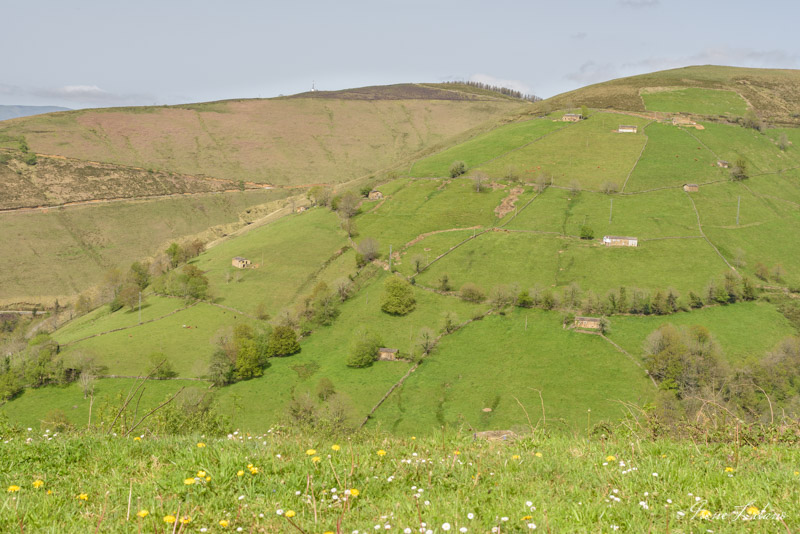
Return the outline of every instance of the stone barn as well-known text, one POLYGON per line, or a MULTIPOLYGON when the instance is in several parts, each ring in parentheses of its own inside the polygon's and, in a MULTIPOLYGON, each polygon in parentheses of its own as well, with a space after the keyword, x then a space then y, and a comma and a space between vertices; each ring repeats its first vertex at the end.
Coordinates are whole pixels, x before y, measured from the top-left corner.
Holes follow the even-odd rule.
POLYGON ((638 247, 638 237, 616 236, 603 236, 603 244, 606 246, 615 246, 638 247))
POLYGON ((723 168, 728 168, 730 167, 730 163, 728 161, 722 160, 718 160, 717 162, 717 166, 723 168))
POLYGON ((383 199, 383 195, 380 191, 376 190, 373 190, 369 192, 368 197, 369 200, 379 200, 383 199))
POLYGON ((394 361, 398 360, 398 349, 388 348, 379 348, 378 360, 383 361, 394 361))
POLYGON ((678 126, 696 126, 696 122, 687 117, 675 116, 672 120, 673 125, 678 126))
POLYGON ((601 326, 601 319, 596 317, 575 317, 573 325, 576 328, 595 330, 600 330, 601 326))
POLYGON ((232 260, 232 266, 241 269, 247 268, 251 265, 251 261, 245 258, 236 256, 232 260))
POLYGON ((699 190, 699 185, 695 184, 684 184, 682 189, 686 192, 698 192, 699 190))
POLYGON ((582 114, 568 113, 562 116, 561 120, 565 122, 577 122, 581 121, 583 117, 582 114))
POLYGON ((618 130, 616 130, 620 133, 637 133, 638 131, 638 126, 634 125, 619 125, 618 130))

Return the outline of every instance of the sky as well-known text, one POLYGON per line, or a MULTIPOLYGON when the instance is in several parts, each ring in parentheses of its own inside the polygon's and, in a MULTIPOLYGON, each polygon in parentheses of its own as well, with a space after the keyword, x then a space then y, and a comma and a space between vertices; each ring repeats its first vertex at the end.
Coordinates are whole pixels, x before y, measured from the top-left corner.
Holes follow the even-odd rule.
POLYGON ((238 98, 271 97, 308 91, 312 86, 324 90, 399 83, 471 80, 504 86, 545 97, 614 78, 691 65, 713 64, 770 68, 800 68, 800 40, 795 36, 800 4, 792 0, 570 0, 552 1, 402 0, 341 1, 201 0, 24 0, 0 0, 0 47, 6 51, 0 64, 0 105, 51 105, 75 108, 186 103, 238 98))

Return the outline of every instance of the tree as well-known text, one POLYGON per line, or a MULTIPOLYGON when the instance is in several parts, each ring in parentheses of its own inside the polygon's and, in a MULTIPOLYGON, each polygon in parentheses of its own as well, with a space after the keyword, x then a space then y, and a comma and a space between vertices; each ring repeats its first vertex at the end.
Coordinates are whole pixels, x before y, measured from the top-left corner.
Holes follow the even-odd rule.
POLYGON ((37 155, 34 153, 29 153, 25 155, 24 154, 23 161, 24 163, 30 166, 35 166, 38 162, 37 155))
POLYGON ((418 254, 413 257, 411 261, 413 267, 416 273, 420 273, 421 269, 425 266, 425 257, 418 254))
POLYGON ((747 166, 747 161, 743 158, 738 158, 735 163, 730 169, 730 175, 732 180, 737 181, 741 181, 749 178, 747 166))
POLYGON ((764 128, 764 123, 752 108, 747 110, 743 118, 743 122, 745 127, 753 129, 760 131, 764 128))
POLYGON ((92 307, 92 301, 89 296, 85 294, 81 294, 78 298, 75 304, 75 310, 77 314, 82 315, 91 311, 92 307))
POLYGON ((588 118, 589 110, 587 106, 586 105, 582 105, 581 108, 581 114, 583 119, 584 119, 588 118))
POLYGON ((166 251, 165 251, 169 259, 170 263, 173 268, 177 267, 181 262, 185 261, 185 254, 181 246, 177 243, 173 242, 166 251))
POLYGON ((611 331, 611 325, 609 320, 605 317, 601 317, 600 319, 599 328, 601 334, 609 334, 611 331))
POLYGON ((135 310, 139 302, 140 290, 139 286, 133 283, 128 283, 121 288, 117 296, 117 300, 124 306, 127 306, 131 311, 135 310))
POLYGON ((443 273, 438 282, 439 282, 439 290, 445 292, 447 292, 451 290, 450 282, 449 281, 449 277, 447 273, 443 273))
POLYGON ((85 399, 90 396, 93 395, 96 378, 92 372, 88 370, 84 370, 79 374, 78 382, 81 388, 83 394, 83 398, 85 399))
POLYGON ((174 369, 168 357, 163 352, 153 352, 148 357, 149 366, 147 374, 157 379, 171 378, 177 376, 177 372, 174 369))
POLYGON ((755 275, 763 281, 767 281, 769 277, 769 271, 767 267, 763 263, 758 262, 755 268, 755 275))
POLYGON ((385 282, 381 303, 381 310, 391 315, 397 315, 401 316, 410 313, 415 307, 416 302, 413 290, 410 284, 406 281, 400 278, 393 276, 385 282))
POLYGON ((337 206, 337 210, 342 218, 348 219, 357 214, 359 207, 360 199, 353 191, 346 191, 339 199, 337 206))
POLYGON ((423 356, 428 355, 436 345, 436 335, 433 330, 427 327, 421 327, 418 333, 416 345, 421 351, 423 356))
POLYGON ((603 184, 601 189, 603 193, 607 194, 611 194, 616 193, 619 189, 618 185, 614 182, 608 181, 603 184))
POLYGON ((703 301, 701 297, 693 292, 689 292, 689 304, 691 308, 695 309, 699 309, 703 307, 703 301))
POLYGON ((580 182, 576 180, 572 180, 569 185, 570 191, 571 194, 573 198, 577 196, 581 193, 581 187, 580 182))
POLYGON ((533 299, 531 297, 528 290, 522 290, 518 295, 516 301, 516 306, 523 308, 532 308, 534 305, 533 299))
POLYGON ((446 334, 450 334, 456 330, 458 326, 458 317, 454 312, 450 311, 446 311, 443 315, 444 323, 442 328, 442 332, 446 334))
POLYGON ((371 184, 367 184, 363 186, 362 186, 359 191, 360 195, 365 198, 369 196, 369 193, 373 190, 373 186, 371 184))
POLYGON ((315 205, 323 206, 327 206, 330 204, 332 196, 332 191, 330 188, 322 186, 313 186, 308 190, 307 194, 307 198, 315 205))
POLYGON ((500 311, 512 306, 515 302, 516 298, 515 292, 507 285, 499 285, 492 288, 490 295, 490 302, 493 309, 500 311))
POLYGON ((267 355, 270 357, 279 357, 288 356, 300 352, 301 348, 297 339, 296 331, 288 326, 277 326, 272 331, 269 337, 268 350, 267 355))
POLYGON ((449 174, 451 178, 455 178, 460 176, 466 173, 467 169, 465 162, 461 161, 454 161, 451 165, 449 170, 449 174))
POLYGON ((580 231, 580 238, 584 240, 593 240, 594 238, 594 233, 593 229, 586 225, 582 225, 580 231))
POLYGON ((785 151, 789 148, 790 144, 786 133, 784 131, 779 137, 777 144, 780 149, 780 150, 785 151))
POLYGON ((751 301, 756 299, 756 291, 752 283, 749 278, 744 278, 742 282, 742 289, 741 296, 742 300, 747 301, 751 301))
POLYGON ((485 173, 481 172, 474 172, 471 177, 475 187, 475 191, 479 193, 485 189, 484 182, 488 181, 488 177, 485 173))
POLYGON ((362 240, 357 246, 357 253, 362 257, 365 262, 369 262, 380 257, 380 247, 379 243, 375 238, 367 237, 362 240))
POLYGON ((377 335, 367 331, 364 330, 357 332, 352 342, 346 364, 350 367, 361 368, 371 365, 378 358, 378 350, 381 346, 382 342, 377 335))
POLYGON ((773 266, 770 272, 770 275, 772 279, 778 282, 782 282, 786 274, 786 272, 782 265, 779 263, 773 266))
POLYGON ((334 394, 336 393, 336 391, 333 382, 327 377, 322 377, 317 384, 316 388, 316 392, 318 397, 321 401, 325 401, 334 394))
POLYGON ((143 263, 136 261, 131 264, 128 277, 140 290, 144 290, 149 285, 150 281, 149 263, 143 263))
POLYGON ((546 173, 539 173, 536 178, 535 183, 534 189, 540 193, 544 191, 552 182, 552 177, 546 173))
POLYGON ((460 295, 461 299, 470 302, 478 303, 483 302, 486 298, 486 294, 484 290, 479 286, 471 282, 467 282, 461 287, 460 291, 460 295))
POLYGON ((223 348, 218 348, 212 355, 209 367, 209 377, 214 385, 220 387, 232 383, 235 377, 235 370, 234 365, 229 356, 223 348))

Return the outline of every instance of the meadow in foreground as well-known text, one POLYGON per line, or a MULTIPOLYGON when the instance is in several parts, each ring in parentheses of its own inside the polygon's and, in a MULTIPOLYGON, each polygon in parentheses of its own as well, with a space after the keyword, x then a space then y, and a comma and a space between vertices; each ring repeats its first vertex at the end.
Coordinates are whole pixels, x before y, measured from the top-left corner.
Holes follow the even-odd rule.
POLYGON ((336 533, 399 532, 407 533, 482 532, 794 532, 800 524, 800 451, 793 445, 739 441, 720 443, 640 439, 633 432, 608 436, 599 433, 551 436, 538 429, 514 439, 495 441, 476 439, 469 433, 444 433, 440 436, 392 438, 377 432, 325 439, 277 428, 259 436, 235 432, 220 438, 197 436, 177 437, 59 434, 48 429, 12 431, 5 426, 0 447, 2 495, 0 499, 0 532, 275 532, 336 533))

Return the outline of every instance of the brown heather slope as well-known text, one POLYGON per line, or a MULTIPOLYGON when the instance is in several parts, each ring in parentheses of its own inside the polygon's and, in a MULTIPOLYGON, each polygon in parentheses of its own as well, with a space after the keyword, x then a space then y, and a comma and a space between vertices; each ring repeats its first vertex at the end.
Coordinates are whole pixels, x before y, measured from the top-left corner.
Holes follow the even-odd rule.
POLYGON ((737 92, 756 110, 761 117, 778 124, 800 124, 800 70, 776 69, 761 69, 707 65, 686 67, 617 79, 589 86, 552 97, 536 104, 534 109, 559 109, 584 105, 592 108, 631 111, 645 111, 644 103, 640 95, 642 89, 649 88, 669 87, 680 88, 689 87, 730 90, 737 92))
POLYGON ((364 99, 321 95, 257 100, 244 100, 164 107, 116 108, 67 112, 11 120, 0 123, 0 146, 16 149, 15 137, 24 136, 33 152, 186 174, 281 185, 296 185, 314 183, 339 183, 405 163, 416 155, 457 141, 474 130, 484 130, 527 109, 530 104, 503 98, 484 97, 437 89, 421 88, 411 97, 406 90, 364 99))

